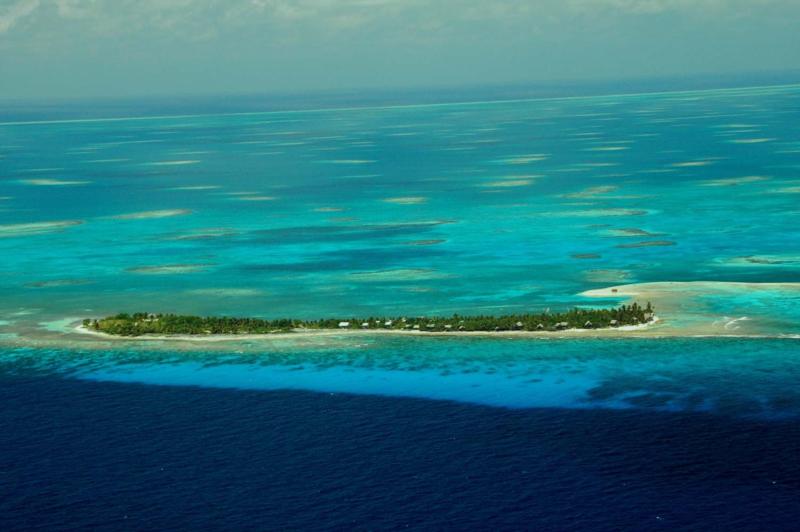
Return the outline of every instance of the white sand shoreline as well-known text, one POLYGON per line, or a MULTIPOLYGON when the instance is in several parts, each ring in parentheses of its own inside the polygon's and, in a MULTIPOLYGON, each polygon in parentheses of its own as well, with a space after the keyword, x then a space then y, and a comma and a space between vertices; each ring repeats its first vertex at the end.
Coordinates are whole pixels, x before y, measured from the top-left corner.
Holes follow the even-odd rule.
POLYGON ((800 334, 789 333, 769 334, 723 332, 715 330, 701 330, 693 329, 686 331, 673 328, 656 328, 656 321, 643 325, 615 328, 593 329, 572 329, 561 331, 488 331, 428 332, 419 330, 357 329, 342 330, 334 329, 304 330, 266 334, 212 335, 156 335, 120 336, 89 330, 80 325, 74 327, 72 332, 104 340, 126 343, 147 342, 163 342, 209 344, 230 342, 327 338, 387 336, 446 339, 470 338, 493 339, 530 339, 553 340, 588 339, 671 339, 679 338, 698 339, 726 338, 731 339, 773 339, 800 340, 800 334))
POLYGON ((393 329, 296 329, 290 332, 283 332, 264 334, 215 334, 193 335, 184 334, 172 335, 159 335, 119 336, 89 329, 80 324, 72 328, 73 332, 107 340, 134 342, 142 340, 147 341, 219 342, 283 339, 340 336, 363 336, 386 335, 418 337, 456 338, 469 337, 498 338, 596 338, 626 337, 648 332, 662 321, 657 316, 652 321, 644 324, 607 328, 588 329, 580 328, 552 331, 436 331, 393 329))
POLYGON ((612 328, 582 329, 577 328, 557 331, 437 331, 394 329, 297 329, 291 332, 278 332, 270 334, 181 335, 165 335, 117 336, 85 328, 79 318, 73 314, 70 318, 61 320, 58 329, 62 336, 83 337, 88 345, 100 345, 90 340, 135 344, 165 342, 171 345, 217 345, 227 347, 236 343, 295 341, 299 344, 304 342, 335 341, 382 336, 417 338, 569 339, 662 338, 707 338, 800 339, 800 334, 791 322, 778 329, 768 316, 754 308, 733 305, 728 309, 711 312, 696 300, 709 293, 721 299, 744 293, 754 295, 777 293, 800 294, 800 283, 742 283, 701 281, 697 282, 662 282, 619 285, 580 293, 589 302, 593 299, 616 299, 621 304, 629 304, 634 301, 652 301, 660 314, 650 323, 612 328))

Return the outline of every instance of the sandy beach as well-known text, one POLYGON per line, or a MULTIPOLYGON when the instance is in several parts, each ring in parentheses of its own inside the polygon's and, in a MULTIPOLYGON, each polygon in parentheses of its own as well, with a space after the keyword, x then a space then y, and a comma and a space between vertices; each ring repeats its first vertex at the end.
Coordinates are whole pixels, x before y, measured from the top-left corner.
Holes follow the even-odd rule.
POLYGON ((450 339, 467 338, 482 339, 539 339, 568 340, 572 339, 681 338, 727 337, 732 338, 800 338, 792 315, 783 315, 774 309, 779 308, 764 302, 777 302, 789 309, 800 296, 800 283, 661 282, 612 286, 581 293, 587 304, 609 305, 652 302, 658 314, 654 321, 641 325, 591 329, 572 329, 557 331, 434 331, 399 329, 305 329, 267 334, 167 335, 117 336, 84 328, 81 314, 75 313, 48 321, 30 322, 22 321, 17 317, 3 328, 5 342, 17 345, 65 345, 90 348, 105 348, 115 345, 127 345, 152 348, 176 348, 181 350, 202 349, 234 349, 281 345, 285 348, 328 345, 355 345, 379 337, 450 339))
POLYGON ((88 329, 81 324, 74 325, 72 332, 101 339, 119 342, 158 341, 205 343, 324 338, 337 337, 401 336, 423 338, 509 338, 528 339, 625 338, 699 336, 743 336, 734 333, 724 334, 708 330, 689 333, 665 327, 663 320, 656 316, 653 321, 645 324, 610 328, 587 329, 579 328, 556 331, 436 331, 388 329, 296 329, 290 332, 280 332, 268 334, 169 335, 118 336, 88 329))

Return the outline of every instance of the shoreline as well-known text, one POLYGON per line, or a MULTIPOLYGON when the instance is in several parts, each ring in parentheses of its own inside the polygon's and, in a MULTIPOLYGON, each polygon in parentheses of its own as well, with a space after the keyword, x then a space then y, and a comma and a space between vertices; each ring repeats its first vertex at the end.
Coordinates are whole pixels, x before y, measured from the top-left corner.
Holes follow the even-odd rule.
POLYGON ((800 298, 800 283, 701 282, 657 282, 612 286, 580 293, 587 302, 606 300, 629 304, 637 299, 646 298, 660 309, 652 322, 616 327, 536 331, 530 330, 441 331, 372 328, 368 329, 313 328, 254 334, 145 334, 138 336, 120 336, 82 327, 81 315, 77 313, 49 317, 49 321, 37 320, 22 327, 3 326, 0 343, 21 346, 66 346, 92 348, 111 348, 118 345, 145 349, 216 350, 249 350, 302 347, 313 348, 330 345, 358 345, 381 338, 432 339, 462 338, 467 339, 547 340, 630 339, 710 339, 719 338, 800 340, 800 315, 787 314, 776 320, 771 312, 766 313, 762 303, 782 296, 784 306, 800 298), (706 298, 720 302, 718 308, 707 307, 706 298))
POLYGON ((351 334, 371 332, 376 333, 408 334, 471 335, 536 333, 537 337, 545 332, 583 335, 591 331, 606 334, 640 330, 656 322, 652 305, 648 302, 646 306, 634 302, 629 305, 621 305, 610 308, 573 308, 569 311, 553 313, 548 312, 511 314, 495 316, 454 314, 450 316, 420 316, 407 318, 396 316, 306 319, 273 319, 221 316, 201 316, 139 312, 131 313, 119 313, 101 318, 85 318, 77 332, 103 333, 114 337, 194 340, 200 338, 222 339, 239 338, 262 338, 279 336, 351 334))
POLYGON ((0 338, 0 345, 12 345, 18 347, 106 350, 121 348, 148 351, 174 350, 178 352, 195 352, 258 353, 262 351, 329 348, 347 349, 368 346, 368 342, 393 339, 411 341, 427 339, 433 342, 442 341, 446 342, 495 341, 521 342, 548 341, 552 342, 599 341, 617 342, 655 340, 674 341, 683 340, 744 340, 800 341, 800 333, 732 330, 711 326, 678 326, 670 319, 663 319, 622 330, 617 328, 595 329, 572 329, 560 331, 483 331, 435 332, 402 330, 360 329, 341 330, 333 329, 301 330, 267 334, 211 335, 162 335, 118 336, 83 328, 81 320, 73 317, 55 329, 44 334, 31 330, 6 338, 0 338))
POLYGON ((367 329, 319 329, 315 330, 299 329, 292 332, 283 332, 266 334, 214 335, 156 335, 120 336, 87 329, 78 322, 65 333, 114 342, 134 343, 139 342, 164 342, 206 344, 215 344, 240 341, 289 340, 304 340, 318 338, 330 338, 382 336, 391 336, 415 338, 432 338, 517 339, 567 340, 582 339, 712 339, 716 338, 749 339, 800 340, 800 334, 790 333, 762 334, 758 333, 724 332, 702 328, 684 330, 664 327, 664 321, 655 316, 653 321, 645 324, 613 328, 591 329, 571 329, 559 331, 478 331, 430 332, 417 330, 367 329))
MULTIPOLYGON (((654 316, 652 321, 638 325, 630 325, 611 328, 602 328, 592 329, 578 328, 555 331, 529 331, 519 330, 497 331, 436 331, 393 329, 295 329, 289 332, 249 334, 198 334, 154 335, 146 334, 135 336, 121 336, 88 329, 81 322, 71 328, 72 332, 105 340, 135 342, 143 341, 209 342, 248 341, 257 340, 351 336, 379 336, 384 335, 418 337, 455 338, 465 337, 482 338, 596 338, 659 337, 650 330, 663 322, 658 316, 654 316)), ((675 336, 667 333, 664 337, 675 336)))

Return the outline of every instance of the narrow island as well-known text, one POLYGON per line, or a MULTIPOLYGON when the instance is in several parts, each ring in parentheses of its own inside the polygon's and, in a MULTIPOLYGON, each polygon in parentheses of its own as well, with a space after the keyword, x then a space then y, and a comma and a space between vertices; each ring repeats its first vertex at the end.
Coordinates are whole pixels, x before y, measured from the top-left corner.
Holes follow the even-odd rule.
POLYGON ((82 328, 87 331, 117 336, 132 337, 154 335, 177 335, 190 336, 213 335, 249 335, 280 334, 324 330, 375 330, 405 332, 426 332, 435 333, 528 331, 533 332, 561 331, 584 329, 608 329, 645 325, 655 320, 654 310, 650 302, 644 306, 635 303, 609 309, 573 309, 562 313, 514 314, 497 316, 473 315, 468 316, 455 314, 449 317, 379 317, 313 320, 240 318, 230 317, 205 317, 170 314, 157 314, 142 312, 130 314, 123 313, 99 319, 83 319, 82 328))

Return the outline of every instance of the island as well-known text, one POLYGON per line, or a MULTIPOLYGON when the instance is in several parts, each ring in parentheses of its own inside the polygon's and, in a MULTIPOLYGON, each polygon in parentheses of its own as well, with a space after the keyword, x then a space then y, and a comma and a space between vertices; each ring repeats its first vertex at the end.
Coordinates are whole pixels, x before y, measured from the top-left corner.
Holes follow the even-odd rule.
POLYGON ((143 312, 118 314, 99 319, 84 319, 82 326, 83 330, 117 336, 133 337, 152 335, 180 335, 184 336, 278 334, 322 330, 375 330, 405 332, 428 332, 435 333, 528 331, 532 332, 561 331, 581 329, 605 329, 647 325, 655 320, 654 310, 650 302, 643 306, 635 303, 608 309, 586 309, 574 308, 569 311, 503 315, 499 316, 469 315, 401 317, 331 318, 314 320, 241 318, 231 317, 206 317, 172 314, 159 314, 143 312))

